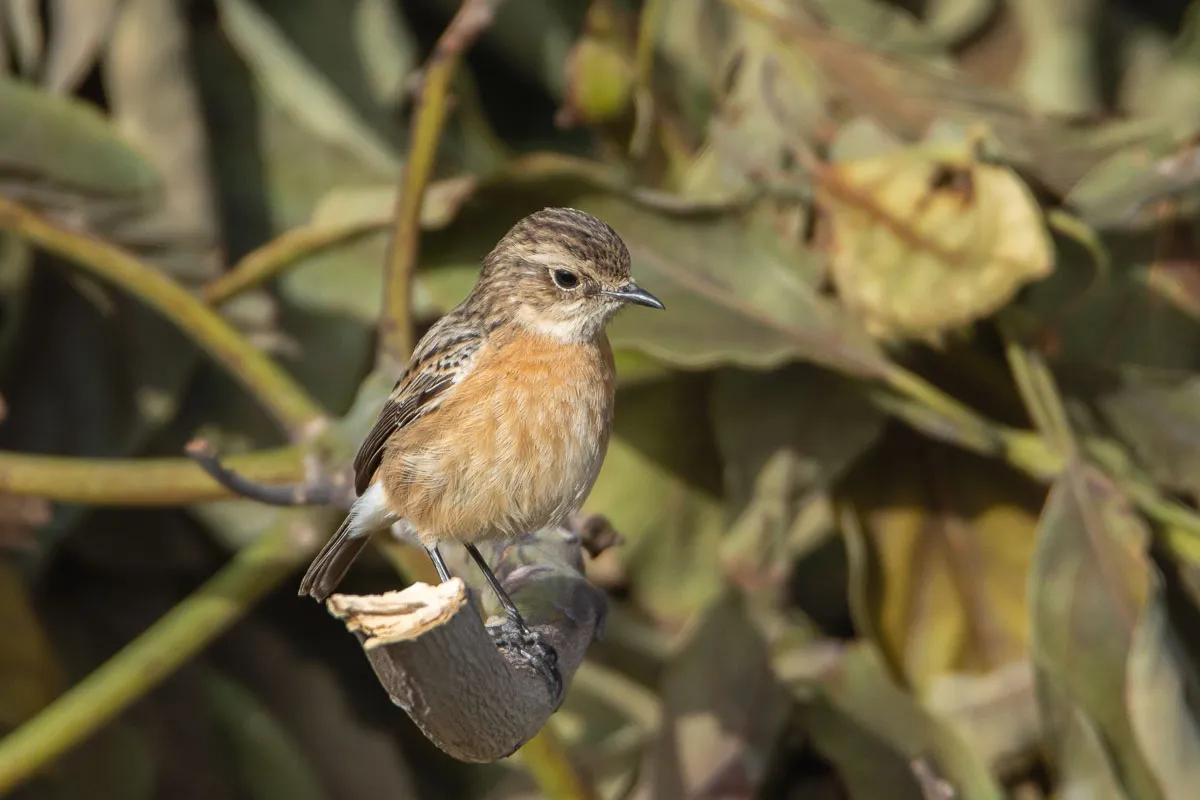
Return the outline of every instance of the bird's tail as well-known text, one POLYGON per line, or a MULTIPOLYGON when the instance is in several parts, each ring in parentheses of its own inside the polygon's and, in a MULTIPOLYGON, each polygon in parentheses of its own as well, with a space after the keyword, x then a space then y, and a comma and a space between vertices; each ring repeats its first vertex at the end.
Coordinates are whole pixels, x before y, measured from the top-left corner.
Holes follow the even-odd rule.
POLYGON ((346 518, 336 532, 324 546, 313 560, 300 583, 299 596, 309 595, 319 602, 324 602, 344 577, 352 564, 370 540, 370 531, 360 531, 356 523, 356 515, 352 512, 346 518))

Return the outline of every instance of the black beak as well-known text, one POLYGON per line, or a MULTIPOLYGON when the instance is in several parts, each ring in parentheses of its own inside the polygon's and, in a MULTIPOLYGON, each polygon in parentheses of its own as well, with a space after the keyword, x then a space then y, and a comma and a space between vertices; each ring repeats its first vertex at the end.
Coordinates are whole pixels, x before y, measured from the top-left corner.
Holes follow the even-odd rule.
POLYGON ((630 283, 617 290, 611 291, 601 291, 600 294, 620 299, 624 302, 632 303, 660 310, 665 310, 664 304, 650 293, 634 284, 630 283))

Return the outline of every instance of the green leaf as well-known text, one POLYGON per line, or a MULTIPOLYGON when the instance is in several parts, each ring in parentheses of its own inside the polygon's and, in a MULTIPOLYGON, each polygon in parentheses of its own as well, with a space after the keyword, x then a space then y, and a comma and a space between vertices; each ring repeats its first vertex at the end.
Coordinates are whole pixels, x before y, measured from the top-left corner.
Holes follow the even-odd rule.
POLYGON ((1200 499, 1200 399, 1200 375, 1187 375, 1180 379, 1128 376, 1114 391, 1097 398, 1097 407, 1113 432, 1125 443, 1153 479, 1165 488, 1200 499))
MULTIPOLYGON (((263 88, 285 110, 319 139, 333 146, 344 148, 370 167, 383 171, 393 170, 400 164, 393 149, 359 114, 356 108, 344 100, 337 86, 296 48, 268 13, 249 0, 218 0, 224 30, 263 88)), ((320 13, 320 5, 310 1, 282 9, 284 16, 297 16, 306 12, 320 13)))
POLYGON ((707 388, 701 376, 679 376, 619 390, 616 402, 614 431, 601 473, 583 510, 605 515, 626 540, 615 552, 627 566, 634 590, 634 599, 660 619, 678 623, 689 618, 715 598, 724 586, 717 551, 726 523, 720 496, 719 463, 703 398, 707 388))
POLYGON ((1169 800, 1183 800, 1194 795, 1200 780, 1200 725, 1189 703, 1198 688, 1194 664, 1189 661, 1169 623, 1162 581, 1155 571, 1153 576, 1151 597, 1134 631, 1127 665, 1126 702, 1134 734, 1150 770, 1157 779, 1163 797, 1169 800))
POLYGON ((605 220, 617 230, 630 249, 635 277, 665 303, 667 311, 658 315, 625 313, 612 323, 613 345, 634 348, 676 366, 695 368, 726 364, 767 369, 797 358, 858 376, 871 376, 883 368, 882 356, 863 332, 805 281, 788 254, 774 242, 750 236, 735 220, 671 219, 608 197, 579 202, 579 207, 605 220))
POLYGON ((83 195, 95 202, 147 203, 159 182, 155 171, 109 124, 95 107, 77 99, 51 95, 28 85, 0 75, 0 191, 38 207, 57 207, 56 197, 63 203, 71 201, 71 209, 78 209, 78 196, 83 195))
POLYGON ((826 499, 825 492, 881 434, 887 417, 866 399, 860 387, 848 379, 810 365, 796 364, 768 373, 721 369, 714 379, 712 402, 713 424, 724 467, 727 509, 734 523, 722 546, 722 561, 742 585, 780 588, 790 570, 792 559, 803 549, 812 545, 810 535, 827 528, 813 524, 817 506, 826 499))
POLYGON ((920 757, 934 762, 961 800, 1001 800, 1001 789, 959 736, 925 711, 907 694, 891 683, 886 665, 869 643, 860 642, 807 652, 802 648, 776 656, 776 671, 800 697, 803 725, 817 750, 833 763, 852 800, 921 800, 924 796, 912 772, 911 762, 920 757))
POLYGON ((1051 489, 1039 526, 1039 540, 1029 578, 1029 602, 1032 625, 1031 649, 1036 667, 1094 722, 1124 784, 1134 797, 1152 800, 1161 796, 1152 772, 1138 745, 1124 699, 1128 690, 1127 661, 1137 627, 1147 603, 1152 573, 1146 550, 1149 533, 1119 489, 1095 469, 1075 463, 1051 489))
POLYGON ((1122 787, 1108 750, 1094 724, 1049 677, 1043 674, 1038 680, 1039 698, 1055 779, 1054 786, 1061 797, 1084 797, 1099 800, 1129 800, 1122 787))

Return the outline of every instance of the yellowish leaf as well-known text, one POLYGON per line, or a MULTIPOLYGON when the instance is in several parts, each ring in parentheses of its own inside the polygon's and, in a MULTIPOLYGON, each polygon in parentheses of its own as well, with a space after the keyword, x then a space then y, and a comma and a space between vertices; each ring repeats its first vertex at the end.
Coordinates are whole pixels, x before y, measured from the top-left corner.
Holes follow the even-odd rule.
POLYGON ((857 626, 876 639, 893 668, 913 686, 919 697, 927 698, 941 676, 957 673, 984 674, 1028 655, 1029 625, 1025 598, 1027 574, 1034 549, 1040 492, 1005 467, 966 453, 905 436, 892 441, 890 451, 853 476, 845 491, 849 511, 842 516, 851 560, 851 604, 857 626))
POLYGON ((937 343, 948 333, 1004 307, 1024 284, 1050 275, 1054 262, 1053 246, 1033 194, 1012 169, 978 160, 969 147, 940 145, 912 148, 889 154, 834 164, 820 171, 817 201, 828 216, 832 235, 831 275, 842 302, 861 317, 870 332, 880 338, 917 339, 937 343))

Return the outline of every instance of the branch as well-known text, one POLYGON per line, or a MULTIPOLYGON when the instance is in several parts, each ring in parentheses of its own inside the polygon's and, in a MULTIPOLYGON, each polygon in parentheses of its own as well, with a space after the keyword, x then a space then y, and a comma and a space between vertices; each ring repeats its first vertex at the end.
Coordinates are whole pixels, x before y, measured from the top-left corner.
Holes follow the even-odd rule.
MULTIPOLYGON (((205 501, 229 499, 237 494, 215 480, 197 464, 186 458, 93 459, 28 454, 0 451, 0 492, 13 495, 41 497, 51 501, 99 506, 176 506, 205 501)), ((305 479, 305 451, 300 445, 231 457, 229 464, 248 480, 269 484, 294 483, 305 479)))
POLYGON ((0 741, 0 796, 7 796, 10 790, 79 743, 175 671, 239 619, 247 609, 286 578, 308 552, 317 527, 312 510, 290 512, 252 544, 238 552, 232 560, 198 590, 155 623, 111 659, 0 741))
MULTIPOLYGON (((332 595, 326 607, 358 637, 381 684, 432 742, 455 759, 486 764, 510 756, 540 730, 559 705, 542 676, 511 651, 497 649, 479 615, 469 603, 467 586, 458 578, 437 586, 417 582, 402 591, 373 596, 332 595)), ((584 578, 579 537, 547 529, 533 537, 533 544, 507 547, 495 570, 531 627, 555 649, 564 686, 569 685, 589 646, 601 633, 608 606, 605 595, 584 578)))
POLYGON ((348 510, 350 503, 348 481, 339 477, 311 476, 304 480, 280 485, 263 484, 251 479, 222 463, 215 448, 205 440, 194 440, 187 445, 186 451, 189 457, 219 484, 235 495, 273 506, 288 507, 311 505, 324 505, 348 510))
POLYGON ((245 386, 281 424, 293 440, 304 440, 324 419, 324 411, 284 370, 251 344, 212 310, 159 270, 144 263, 125 251, 92 236, 47 219, 8 199, 0 196, 0 228, 29 241, 41 248, 87 268, 94 274, 118 286, 154 308, 179 328, 245 386))
POLYGON ((421 211, 425 189, 433 172, 447 110, 449 85, 461 56, 490 23, 500 0, 463 0, 462 4, 436 44, 424 67, 413 114, 409 153, 397 191, 395 228, 385 275, 384 304, 380 322, 380 358, 402 366, 414 347, 414 336, 410 320, 412 281, 418 259, 421 211))
POLYGON ((205 285, 202 291, 203 301, 216 307, 235 296, 276 276, 301 259, 314 255, 325 249, 354 238, 386 227, 387 219, 363 218, 351 219, 336 225, 306 225, 288 231, 244 256, 236 265, 223 275, 205 285))

